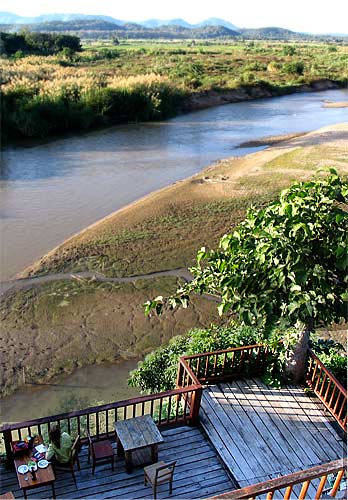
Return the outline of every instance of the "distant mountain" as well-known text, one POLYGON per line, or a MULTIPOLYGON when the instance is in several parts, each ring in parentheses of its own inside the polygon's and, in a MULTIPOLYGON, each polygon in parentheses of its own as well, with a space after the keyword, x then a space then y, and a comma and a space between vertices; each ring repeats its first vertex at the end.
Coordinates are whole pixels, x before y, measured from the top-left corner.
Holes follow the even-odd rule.
MULTIPOLYGON (((92 18, 94 19, 78 19, 67 21, 53 21, 21 25, 34 32, 62 32, 97 38, 110 38, 110 36, 114 36, 122 38, 135 39, 206 39, 229 38, 239 36, 239 33, 223 26, 204 26, 197 28, 189 28, 174 24, 170 25, 153 28, 149 28, 138 24, 128 23, 120 25, 100 19, 92 18)), ((2 25, 0 22, 0 29, 8 31, 16 31, 19 25, 12 24, 2 25)))
POLYGON ((245 39, 296 40, 311 39, 333 39, 348 36, 348 35, 312 35, 308 33, 298 33, 287 29, 276 27, 268 27, 251 29, 247 28, 240 29, 231 23, 220 18, 210 18, 196 24, 191 24, 180 18, 166 20, 152 19, 139 23, 117 19, 110 16, 78 14, 57 13, 41 15, 36 17, 23 17, 10 12, 0 12, 0 28, 4 31, 18 31, 19 26, 25 25, 29 29, 33 31, 60 31, 77 32, 79 36, 83 37, 86 31, 90 37, 106 38, 111 31, 117 36, 141 39, 142 38, 177 38, 181 39, 200 38, 226 38, 239 36, 245 39), (104 30, 105 34, 101 35, 104 30))
POLYGON ((219 18, 210 18, 194 25, 195 27, 212 26, 222 26, 229 29, 236 31, 239 31, 239 28, 229 22, 219 18))
POLYGON ((163 26, 173 26, 171 25, 179 26, 187 28, 191 28, 194 26, 182 19, 178 18, 179 19, 164 20, 154 19, 150 19, 146 21, 140 22, 137 24, 150 28, 157 28, 163 26))
POLYGON ((244 38, 257 39, 287 39, 285 40, 292 39, 296 39, 309 35, 304 35, 287 29, 276 27, 266 27, 262 28, 258 28, 252 29, 245 28, 239 30, 241 34, 244 38))
POLYGON ((127 21, 118 20, 110 16, 98 15, 74 14, 60 13, 46 14, 34 17, 27 17, 19 16, 13 13, 7 12, 0 12, 0 24, 30 24, 43 23, 55 21, 60 21, 64 22, 78 20, 101 20, 119 25, 127 24, 127 21))

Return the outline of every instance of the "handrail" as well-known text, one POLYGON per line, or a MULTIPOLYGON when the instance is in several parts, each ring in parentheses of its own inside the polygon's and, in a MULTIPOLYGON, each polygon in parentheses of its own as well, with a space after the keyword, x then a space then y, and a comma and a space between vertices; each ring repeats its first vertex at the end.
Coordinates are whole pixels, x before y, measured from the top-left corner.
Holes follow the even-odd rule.
POLYGON ((257 374, 262 368, 263 364, 263 360, 267 355, 269 351, 268 347, 261 344, 250 345, 197 354, 181 356, 180 361, 178 375, 178 386, 181 386, 180 382, 181 376, 185 371, 190 374, 192 380, 198 381, 202 383, 217 381, 221 381, 245 374, 257 374), (186 367, 180 368, 180 363, 186 367), (180 370, 184 370, 181 374, 180 370))
POLYGON ((83 409, 17 423, 7 424, 0 427, 0 431, 3 435, 7 458, 12 456, 11 442, 29 435, 38 434, 44 435, 47 440, 51 423, 57 423, 64 426, 69 434, 72 432, 83 437, 84 428, 98 437, 106 435, 107 436, 114 432, 113 423, 118 420, 123 420, 141 415, 149 414, 155 419, 158 426, 170 425, 179 423, 194 424, 198 416, 202 387, 200 383, 164 392, 111 403, 83 409))
POLYGON ((199 353, 191 355, 186 355, 181 358, 185 359, 185 360, 197 358, 210 355, 221 354, 234 351, 250 350, 255 348, 264 347, 264 345, 262 344, 253 344, 255 345, 242 346, 234 348, 231 348, 214 351, 209 352, 199 353))
POLYGON ((329 370, 325 366, 315 353, 310 349, 308 349, 309 360, 309 364, 306 376, 306 381, 309 386, 330 412, 344 431, 347 432, 347 391, 343 386, 329 370))
POLYGON ((300 500, 308 498, 307 493, 310 486, 314 487, 316 491, 315 497, 311 496, 310 498, 320 499, 324 489, 329 474, 337 474, 330 492, 330 496, 335 497, 339 488, 347 467, 347 459, 340 459, 334 461, 273 479, 235 490, 216 496, 210 498, 209 500, 216 499, 226 500, 255 499, 260 495, 267 495, 266 499, 271 500, 277 491, 277 498, 281 498, 285 499, 296 498, 300 500), (302 485, 300 491, 296 493, 292 491, 296 485, 302 485), (320 482, 311 485, 312 480, 320 478, 320 482))

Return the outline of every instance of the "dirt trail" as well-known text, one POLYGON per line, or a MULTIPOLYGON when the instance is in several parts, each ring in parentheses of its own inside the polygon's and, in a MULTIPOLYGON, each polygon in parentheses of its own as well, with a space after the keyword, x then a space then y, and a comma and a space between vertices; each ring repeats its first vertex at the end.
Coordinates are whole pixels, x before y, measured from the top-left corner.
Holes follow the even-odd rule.
POLYGON ((20 291, 21 290, 26 290, 30 288, 37 287, 50 282, 54 282, 62 280, 90 280, 98 282, 123 283, 131 283, 140 280, 149 279, 153 279, 161 277, 170 276, 182 278, 186 281, 190 281, 192 277, 191 273, 186 268, 181 268, 163 271, 160 271, 142 275, 109 278, 98 272, 59 273, 27 278, 16 279, 5 281, 0 283, 0 298, 4 298, 6 294, 20 291))

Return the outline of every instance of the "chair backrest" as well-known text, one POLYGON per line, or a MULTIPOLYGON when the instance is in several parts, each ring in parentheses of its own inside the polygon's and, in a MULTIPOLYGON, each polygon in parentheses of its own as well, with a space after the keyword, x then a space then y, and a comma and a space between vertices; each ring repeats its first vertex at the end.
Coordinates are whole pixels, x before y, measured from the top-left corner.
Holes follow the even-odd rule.
POLYGON ((92 457, 95 457, 95 452, 92 439, 88 430, 86 428, 86 433, 88 441, 88 444, 90 452, 92 455, 92 457))
POLYGON ((79 451, 80 451, 81 444, 80 435, 78 435, 75 440, 72 446, 71 451, 71 459, 73 465, 75 462, 79 451))
POLYGON ((158 484, 163 483, 168 481, 172 481, 174 472, 175 464, 176 466, 176 461, 174 461, 161 466, 160 466, 156 469, 155 482, 155 484, 158 484))

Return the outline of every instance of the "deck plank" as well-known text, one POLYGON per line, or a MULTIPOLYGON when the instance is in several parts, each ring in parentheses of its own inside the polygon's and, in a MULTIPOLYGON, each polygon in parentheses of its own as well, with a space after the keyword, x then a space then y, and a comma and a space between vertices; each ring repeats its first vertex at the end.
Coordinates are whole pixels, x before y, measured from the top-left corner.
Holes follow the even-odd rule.
MULTIPOLYGON (((236 486, 226 472, 225 468, 212 445, 207 438, 198 428, 183 426, 162 431, 164 442, 159 445, 159 460, 169 461, 177 460, 174 478, 172 498, 202 498, 226 492, 236 488, 236 486)), ((83 447, 80 454, 81 471, 76 470, 77 489, 69 471, 58 471, 55 486, 57 498, 75 499, 82 498, 124 498, 152 498, 152 487, 143 485, 143 467, 135 467, 131 474, 127 474, 123 458, 116 457, 114 473, 109 464, 98 465, 93 476, 91 466, 87 461, 87 448, 83 447)), ((19 488, 15 472, 1 469, 0 494, 6 491, 12 491, 16 498, 24 498, 19 488)), ((51 488, 43 487, 28 491, 28 499, 48 499, 51 495, 51 488)), ((159 499, 168 497, 168 485, 162 485, 158 495, 159 499)), ((114 450, 117 445, 113 442, 114 450)))
MULTIPOLYGON (((344 441, 326 421, 323 404, 315 403, 305 395, 300 387, 284 387, 279 391, 266 386, 258 379, 242 380, 210 386, 203 391, 202 406, 200 416, 203 427, 216 447, 219 454, 240 486, 250 485, 336 459, 343 457, 344 441), (245 467, 245 461, 249 467, 245 467), (243 460, 239 461, 241 455, 243 460)), ((315 494, 311 485, 308 495, 315 494)))

